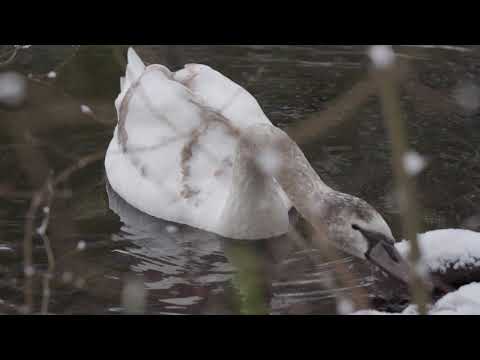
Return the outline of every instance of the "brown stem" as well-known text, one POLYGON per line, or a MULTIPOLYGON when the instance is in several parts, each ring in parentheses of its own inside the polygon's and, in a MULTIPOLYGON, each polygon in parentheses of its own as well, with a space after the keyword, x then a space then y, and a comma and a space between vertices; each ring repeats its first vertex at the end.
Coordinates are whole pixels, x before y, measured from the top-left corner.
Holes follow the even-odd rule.
POLYGON ((410 277, 410 288, 414 301, 417 305, 420 314, 426 314, 427 310, 428 294, 427 289, 416 269, 421 259, 421 254, 418 242, 417 236, 419 228, 419 211, 418 206, 415 200, 416 198, 415 182, 413 177, 408 174, 404 164, 404 159, 408 149, 408 137, 406 128, 401 109, 400 99, 394 74, 395 66, 384 69, 375 70, 375 76, 378 86, 385 120, 391 141, 392 151, 392 162, 396 186, 397 196, 402 216, 403 230, 407 240, 409 240, 411 245, 410 260, 413 265, 410 277))

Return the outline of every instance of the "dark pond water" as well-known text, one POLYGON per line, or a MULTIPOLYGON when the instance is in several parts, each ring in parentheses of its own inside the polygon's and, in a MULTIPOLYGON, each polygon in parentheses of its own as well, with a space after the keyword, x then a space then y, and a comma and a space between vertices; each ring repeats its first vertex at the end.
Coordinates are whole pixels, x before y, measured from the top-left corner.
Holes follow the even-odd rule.
MULTIPOLYGON (((34 236, 33 267, 34 312, 40 312, 42 302, 46 311, 55 314, 118 314, 134 308, 149 314, 333 314, 348 307, 347 299, 360 288, 368 300, 376 291, 375 271, 347 256, 326 262, 314 246, 296 242, 290 236, 252 243, 233 241, 186 227, 172 228, 171 224, 149 217, 130 207, 107 186, 102 160, 82 168, 61 184, 50 210, 49 238, 55 262, 54 274, 48 281, 49 294, 44 291, 46 281, 41 277, 49 265, 41 236, 34 236), (354 274, 351 286, 331 288, 332 274, 339 263, 354 274)), ((27 102, 20 108, 0 108, 0 312, 16 314, 24 303, 24 270, 23 241, 32 191, 42 185, 50 172, 57 174, 83 157, 104 152, 112 136, 116 117, 113 101, 116 97, 124 65, 125 46, 71 46, 35 45, 19 52, 13 62, 0 72, 13 70, 29 76, 27 102), (82 105, 87 105, 95 115, 80 111, 82 105)), ((428 159, 428 167, 419 177, 418 202, 422 205, 422 230, 459 227, 478 229, 480 164, 479 142, 480 138, 480 49, 476 46, 452 47, 397 46, 400 61, 408 64, 408 71, 401 84, 401 99, 409 131, 411 147, 428 159)), ((300 124, 311 115, 330 109, 337 100, 367 78, 370 64, 364 46, 169 46, 151 45, 135 47, 148 63, 164 63, 174 69, 191 62, 208 64, 247 88, 257 98, 272 121, 282 128, 300 124)), ((326 183, 338 189, 364 198, 384 214, 397 236, 401 237, 397 207, 394 202, 389 142, 384 127, 378 98, 374 94, 361 101, 349 117, 302 148, 326 183)), ((45 215, 40 210, 33 223, 37 229, 45 215)), ((10 51, 11 46, 0 46, 0 54, 10 51)))

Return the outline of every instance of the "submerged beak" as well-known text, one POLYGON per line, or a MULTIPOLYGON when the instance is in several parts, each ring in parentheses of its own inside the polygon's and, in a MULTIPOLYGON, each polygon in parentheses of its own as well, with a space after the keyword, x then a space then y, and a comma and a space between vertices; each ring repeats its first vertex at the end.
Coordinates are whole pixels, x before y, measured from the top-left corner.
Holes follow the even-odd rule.
POLYGON ((389 238, 382 234, 364 230, 358 226, 354 225, 353 228, 361 233, 367 240, 369 245, 369 249, 365 255, 369 261, 390 275, 403 283, 408 284, 410 268, 407 263, 397 251, 394 245, 394 240, 389 238))

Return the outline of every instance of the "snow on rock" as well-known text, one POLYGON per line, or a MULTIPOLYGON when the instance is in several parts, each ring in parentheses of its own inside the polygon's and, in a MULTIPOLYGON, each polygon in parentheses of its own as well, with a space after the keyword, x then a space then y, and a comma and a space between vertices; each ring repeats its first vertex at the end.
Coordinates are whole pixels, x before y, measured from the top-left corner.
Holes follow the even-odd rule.
POLYGON ((480 315, 480 283, 472 283, 462 287, 456 291, 446 295, 437 302, 430 313, 433 315, 447 314, 454 315, 452 314, 461 315, 480 315))
MULTIPOLYGON (((472 269, 480 265, 480 233, 467 230, 453 229, 447 229, 428 232, 419 236, 419 243, 422 254, 422 263, 426 264, 430 271, 444 273, 451 269, 455 270, 460 269, 472 269)), ((446 295, 440 299, 433 305, 429 306, 428 315, 480 315, 480 283, 474 282, 461 287, 457 290, 446 295)), ((410 245, 406 240, 395 245, 402 256, 408 257, 410 245)), ((354 315, 396 315, 373 310, 362 310, 351 314, 354 315)), ((397 315, 418 315, 417 305, 409 305, 402 313, 397 315)))
MULTIPOLYGON (((480 315, 480 283, 471 283, 460 288, 456 291, 446 295, 435 303, 429 310, 428 315, 480 315)), ((418 315, 418 313, 416 305, 410 305, 401 315, 418 315)))
MULTIPOLYGON (((439 300, 434 306, 429 308, 428 315, 437 316, 444 315, 480 315, 480 283, 473 283, 462 287, 455 292, 448 294, 439 300)), ((385 316, 392 315, 413 316, 418 315, 418 313, 416 305, 410 305, 401 313, 391 313, 372 310, 363 310, 352 313, 349 315, 356 316, 385 316)))
POLYGON ((401 313, 394 313, 384 312, 373 310, 363 310, 352 313, 351 315, 370 316, 382 316, 397 315, 409 316, 418 315, 417 306, 415 305, 410 305, 401 313))
MULTIPOLYGON (((479 266, 480 264, 480 233, 467 230, 453 229, 439 230, 428 232, 419 236, 419 243, 422 254, 423 262, 426 263, 430 271, 443 273, 450 269, 456 270, 461 268, 479 266)), ((403 241, 395 245, 397 249, 403 257, 407 258, 410 250, 410 245, 408 241, 403 241)))

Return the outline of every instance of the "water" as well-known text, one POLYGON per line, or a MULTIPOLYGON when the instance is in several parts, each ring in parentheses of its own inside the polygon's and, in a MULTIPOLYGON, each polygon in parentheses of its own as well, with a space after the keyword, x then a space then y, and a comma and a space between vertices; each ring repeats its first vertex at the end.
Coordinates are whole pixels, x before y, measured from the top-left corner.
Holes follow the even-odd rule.
MULTIPOLYGON (((49 266, 42 239, 37 235, 34 240, 34 311, 40 311, 42 301, 48 305, 48 312, 56 314, 113 314, 140 311, 150 314, 329 314, 337 312, 337 302, 348 309, 348 297, 360 288, 365 296, 373 293, 374 271, 344 254, 327 262, 311 243, 299 244, 290 236, 253 243, 233 241, 183 226, 177 226, 149 217, 130 207, 108 188, 101 160, 75 172, 60 188, 50 211, 49 237, 56 263, 54 276, 49 282, 50 296, 44 296, 42 274, 49 266), (332 275, 338 263, 355 273, 353 283, 347 287, 329 288, 332 275)), ((20 109, 0 108, 0 313, 19 313, 23 304, 23 239, 32 190, 43 184, 51 169, 57 174, 86 155, 105 152, 111 138, 116 116, 113 104, 123 70, 125 48, 110 46, 56 46, 42 45, 21 51, 8 69, 31 75, 26 103, 20 109), (88 106, 94 113, 82 112, 82 105, 88 106), (52 71, 56 72, 56 78, 46 76, 52 71)), ((397 48, 401 59, 410 65, 401 93, 413 149, 426 158, 429 166, 420 174, 418 202, 423 206, 422 223, 424 230, 457 227, 478 229, 478 196, 480 123, 477 100, 480 71, 478 47, 431 47, 406 46, 397 48)), ((325 110, 367 76, 370 67, 364 46, 157 46, 135 47, 148 63, 164 63, 175 70, 185 63, 197 62, 211 65, 248 89, 257 98, 272 121, 283 128, 299 124, 311 115, 325 110)), ((400 232, 397 206, 394 201, 389 144, 384 128, 378 98, 371 96, 359 106, 346 121, 302 147, 319 174, 331 186, 366 199, 384 215, 398 236, 400 232)), ((40 226, 43 215, 39 212, 34 225, 40 226)), ((10 48, 0 45, 0 54, 10 48)))

